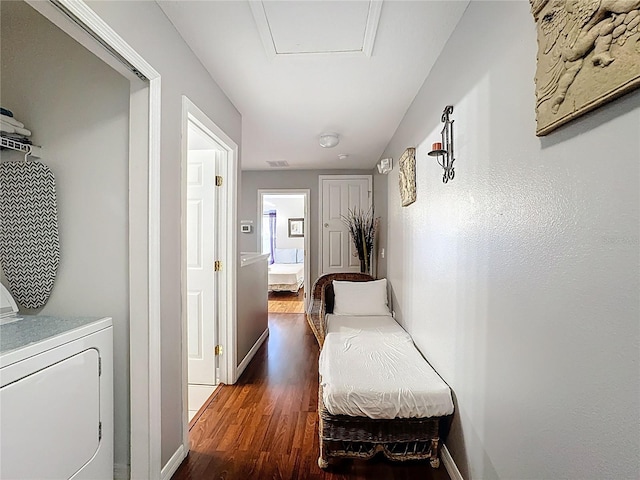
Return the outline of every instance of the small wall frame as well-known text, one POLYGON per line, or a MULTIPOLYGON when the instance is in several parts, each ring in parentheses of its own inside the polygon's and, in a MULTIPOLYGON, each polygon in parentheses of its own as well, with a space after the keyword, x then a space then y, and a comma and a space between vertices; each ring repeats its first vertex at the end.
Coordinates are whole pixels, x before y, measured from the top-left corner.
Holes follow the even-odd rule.
POLYGON ((288 218, 288 237, 304 237, 304 218, 288 218))

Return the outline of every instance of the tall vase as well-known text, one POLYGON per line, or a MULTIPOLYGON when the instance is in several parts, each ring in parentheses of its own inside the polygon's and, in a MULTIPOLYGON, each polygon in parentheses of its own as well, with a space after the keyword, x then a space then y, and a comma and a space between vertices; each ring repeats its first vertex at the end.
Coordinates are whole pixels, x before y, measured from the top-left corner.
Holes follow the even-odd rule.
POLYGON ((358 249, 358 251, 360 262, 360 272, 363 273, 370 274, 371 268, 371 250, 367 246, 365 241, 364 232, 362 234, 362 249, 358 249))
POLYGON ((360 263, 360 272, 363 273, 370 274, 371 272, 371 257, 370 252, 367 259, 366 260, 368 261, 365 261, 365 257, 363 256, 359 257, 360 263))
POLYGON ((365 260, 362 257, 360 260, 360 272, 363 273, 368 273, 366 266, 367 267, 365 260))

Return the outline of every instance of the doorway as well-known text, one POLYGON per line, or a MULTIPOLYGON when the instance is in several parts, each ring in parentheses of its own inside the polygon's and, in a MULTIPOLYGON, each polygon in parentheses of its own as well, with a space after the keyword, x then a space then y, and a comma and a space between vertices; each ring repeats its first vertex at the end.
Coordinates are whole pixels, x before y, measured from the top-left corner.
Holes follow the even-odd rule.
MULTIPOLYGON (((129 256, 128 275, 129 293, 129 313, 127 322, 121 325, 121 337, 114 335, 114 347, 128 349, 128 354, 121 353, 128 365, 129 377, 129 398, 114 397, 117 422, 129 421, 124 438, 116 437, 114 472, 115 478, 160 478, 161 466, 161 414, 160 287, 160 175, 161 75, 92 10, 82 1, 67 1, 43 2, 35 0, 25 0, 29 5, 130 81, 129 142, 129 195, 128 200, 129 256), (121 454, 119 449, 130 447, 129 453, 121 454)), ((127 396, 127 387, 121 387, 121 394, 127 396)))
POLYGON ((187 312, 188 404, 189 420, 190 422, 214 391, 219 381, 219 370, 217 358, 218 318, 217 306, 218 300, 218 278, 215 271, 216 260, 218 256, 217 222, 219 215, 217 208, 219 202, 216 181, 220 167, 220 162, 226 151, 189 116, 187 129, 186 222, 186 254, 187 284, 186 307, 187 312))
POLYGON ((268 313, 304 313, 308 304, 310 283, 309 252, 309 241, 310 235, 308 217, 308 206, 309 190, 286 189, 288 190, 258 190, 258 220, 257 225, 258 251, 269 254, 268 289, 268 313))
POLYGON ((235 201, 237 145, 194 104, 183 95, 182 167, 182 225, 181 288, 182 304, 183 438, 185 450, 188 446, 189 422, 205 408, 218 383, 234 383, 236 372, 235 330, 236 326, 235 291, 235 201))

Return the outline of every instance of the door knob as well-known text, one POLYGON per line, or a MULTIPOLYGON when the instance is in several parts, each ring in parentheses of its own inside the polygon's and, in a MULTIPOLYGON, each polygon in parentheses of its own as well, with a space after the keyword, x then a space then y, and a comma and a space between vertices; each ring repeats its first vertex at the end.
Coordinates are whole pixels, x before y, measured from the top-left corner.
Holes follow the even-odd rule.
POLYGON ((328 228, 329 224, 327 223, 325 223, 324 226, 326 228, 328 228))

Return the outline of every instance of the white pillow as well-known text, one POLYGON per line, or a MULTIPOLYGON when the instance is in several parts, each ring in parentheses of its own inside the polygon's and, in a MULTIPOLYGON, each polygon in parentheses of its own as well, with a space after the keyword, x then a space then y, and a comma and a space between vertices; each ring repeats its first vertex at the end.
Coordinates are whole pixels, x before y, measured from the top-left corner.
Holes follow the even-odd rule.
POLYGON ((334 280, 333 285, 335 300, 333 313, 336 315, 390 315, 387 298, 387 279, 381 279, 379 280, 362 282, 342 281, 334 280))
POLYGON ((275 263, 282 264, 292 264, 296 263, 296 249, 292 248, 275 248, 275 263))

